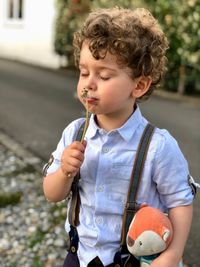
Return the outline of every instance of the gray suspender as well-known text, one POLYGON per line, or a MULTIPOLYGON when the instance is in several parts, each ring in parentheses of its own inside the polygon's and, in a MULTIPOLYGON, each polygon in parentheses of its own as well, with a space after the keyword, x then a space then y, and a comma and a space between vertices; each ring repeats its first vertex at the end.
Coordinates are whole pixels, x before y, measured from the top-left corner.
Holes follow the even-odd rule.
MULTIPOLYGON (((142 175, 144 164, 146 157, 151 138, 154 131, 155 127, 150 124, 147 124, 142 135, 138 148, 131 176, 128 193, 127 197, 127 201, 125 207, 123 219, 122 229, 121 246, 126 246, 126 235, 128 231, 128 228, 133 217, 136 211, 136 201, 137 193, 142 175)), ((75 177, 73 182, 71 192, 72 190, 72 195, 71 204, 68 216, 69 216, 69 224, 75 227, 79 224, 79 215, 80 199, 79 195, 78 184, 80 177, 80 172, 75 177)), ((76 137, 77 142, 81 140, 85 122, 80 127, 76 137)))
MULTIPOLYGON (((73 181, 71 190, 72 194, 71 204, 68 215, 69 224, 75 227, 79 224, 79 216, 80 202, 80 198, 79 194, 78 185, 80 177, 80 172, 78 172, 78 174, 74 177, 74 181, 73 181)), ((81 141, 83 132, 84 131, 85 121, 84 122, 80 127, 77 134, 76 139, 76 141, 81 141)))
POLYGON ((130 224, 134 215, 138 208, 137 206, 136 199, 139 186, 142 175, 144 165, 148 150, 151 138, 153 134, 155 127, 148 123, 143 132, 137 151, 131 176, 127 198, 123 218, 122 227, 121 242, 121 246, 126 246, 126 237, 128 230, 130 224))

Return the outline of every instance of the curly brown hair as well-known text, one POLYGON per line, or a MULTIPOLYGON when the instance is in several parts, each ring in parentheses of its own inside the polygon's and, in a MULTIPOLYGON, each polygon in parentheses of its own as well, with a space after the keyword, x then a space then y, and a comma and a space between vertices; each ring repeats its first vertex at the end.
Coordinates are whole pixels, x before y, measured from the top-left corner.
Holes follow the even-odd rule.
POLYGON ((147 93, 140 98, 140 100, 147 99, 152 92, 156 85, 158 85, 166 70, 166 64, 167 60, 165 54, 168 47, 168 42, 165 35, 161 29, 157 21, 147 9, 139 8, 132 10, 114 7, 116 8, 104 9, 100 9, 90 13, 83 26, 79 31, 75 32, 73 41, 75 62, 76 66, 78 66, 80 58, 80 53, 83 42, 87 39, 91 53, 96 60, 104 58, 108 52, 116 56, 118 64, 124 67, 129 67, 132 71, 132 79, 142 76, 150 76, 152 80, 152 83, 147 93))

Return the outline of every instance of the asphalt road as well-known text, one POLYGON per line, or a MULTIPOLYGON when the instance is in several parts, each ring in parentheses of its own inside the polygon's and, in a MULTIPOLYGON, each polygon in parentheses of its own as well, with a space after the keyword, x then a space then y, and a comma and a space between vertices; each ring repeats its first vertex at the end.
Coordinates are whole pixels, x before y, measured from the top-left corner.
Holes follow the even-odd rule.
MULTIPOLYGON (((0 129, 40 157, 44 160, 48 159, 50 154, 55 148, 65 126, 72 120, 82 116, 84 110, 75 98, 77 75, 72 71, 54 71, 35 67, 5 60, 0 60, 0 129)), ((199 183, 200 181, 200 102, 185 98, 182 99, 154 96, 146 102, 140 105, 145 116, 155 125, 162 128, 167 128, 178 141, 181 148, 190 166, 191 173, 199 183)), ((199 255, 200 247, 200 235, 199 231, 200 221, 199 203, 200 197, 200 192, 194 203, 194 218, 192 228, 185 252, 185 262, 191 267, 200 267, 199 255)))

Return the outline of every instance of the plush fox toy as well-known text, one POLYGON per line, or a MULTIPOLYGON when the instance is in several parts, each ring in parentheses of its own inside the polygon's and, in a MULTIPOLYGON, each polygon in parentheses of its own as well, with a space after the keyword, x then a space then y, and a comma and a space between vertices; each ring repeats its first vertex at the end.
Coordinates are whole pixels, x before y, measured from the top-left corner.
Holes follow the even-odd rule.
POLYGON ((130 225, 129 230, 127 236, 127 246, 130 253, 140 260, 140 266, 145 267, 149 266, 154 259, 163 251, 167 248, 171 241, 173 235, 173 231, 171 223, 168 217, 158 209, 147 206, 144 206, 136 213, 130 225))

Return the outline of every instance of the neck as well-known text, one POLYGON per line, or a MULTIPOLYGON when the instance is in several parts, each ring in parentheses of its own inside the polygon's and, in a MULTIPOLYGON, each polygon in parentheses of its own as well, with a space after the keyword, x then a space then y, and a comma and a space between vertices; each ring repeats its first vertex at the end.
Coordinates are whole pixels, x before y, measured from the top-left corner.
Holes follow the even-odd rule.
POLYGON ((132 110, 129 115, 123 116, 123 114, 116 116, 101 114, 96 115, 96 122, 98 126, 108 132, 118 128, 122 127, 126 121, 127 121, 134 111, 132 110))

